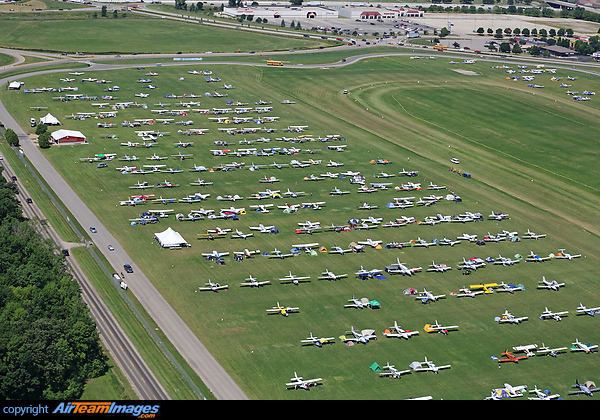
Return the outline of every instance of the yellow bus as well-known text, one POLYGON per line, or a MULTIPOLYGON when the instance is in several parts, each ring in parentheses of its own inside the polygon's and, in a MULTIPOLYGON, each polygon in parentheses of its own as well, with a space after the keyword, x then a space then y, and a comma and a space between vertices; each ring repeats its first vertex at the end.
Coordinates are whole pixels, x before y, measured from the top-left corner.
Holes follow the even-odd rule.
POLYGON ((280 61, 276 61, 268 60, 267 63, 267 65, 278 66, 283 66, 283 63, 280 61))

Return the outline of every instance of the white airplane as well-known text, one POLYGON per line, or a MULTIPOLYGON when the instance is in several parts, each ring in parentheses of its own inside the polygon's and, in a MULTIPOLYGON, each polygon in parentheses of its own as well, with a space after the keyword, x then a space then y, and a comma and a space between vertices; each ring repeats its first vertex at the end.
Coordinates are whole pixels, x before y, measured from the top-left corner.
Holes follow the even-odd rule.
POLYGON ((462 241, 463 240, 467 240, 471 242, 473 242, 477 240, 477 235, 471 235, 464 233, 460 236, 457 236, 457 239, 462 241))
POLYGON ((584 382, 586 383, 580 384, 577 379, 575 384, 571 386, 579 389, 576 391, 569 391, 569 394, 584 394, 588 396, 593 396, 593 392, 600 391, 600 387, 596 387, 594 383, 590 381, 584 382))
POLYGON ((318 347, 322 347, 324 343, 325 344, 333 344, 335 339, 335 337, 320 338, 313 336, 312 332, 310 332, 310 336, 304 340, 300 340, 302 344, 303 343, 309 343, 309 345, 313 345, 318 347))
POLYGON ((195 172, 199 172, 208 171, 209 169, 204 166, 199 166, 194 164, 193 167, 188 171, 195 172))
POLYGON ((549 289, 551 290, 558 291, 560 287, 565 285, 565 283, 558 283, 558 282, 554 280, 550 281, 547 281, 544 275, 542 281, 540 281, 537 287, 538 289, 541 288, 549 289))
POLYGON ((285 383, 289 390, 292 386, 295 389, 301 388, 307 390, 312 386, 317 386, 318 382, 322 380, 322 378, 317 378, 313 379, 305 380, 301 377, 298 377, 296 372, 294 372, 295 376, 291 378, 289 383, 285 383))
POLYGON ((135 185, 128 187, 131 189, 144 189, 154 187, 146 181, 142 182, 138 181, 135 185))
POLYGON ((475 270, 479 268, 484 267, 486 266, 485 262, 478 258, 472 258, 467 261, 463 256, 463 261, 461 266, 460 262, 457 266, 458 268, 473 269, 475 270))
POLYGON ((441 298, 445 298, 446 294, 439 295, 435 295, 424 288, 424 292, 418 292, 418 295, 415 299, 420 300, 425 303, 428 302, 434 302, 441 298))
POLYGON ((393 273, 396 274, 400 273, 399 274, 411 276, 417 272, 421 271, 422 267, 409 268, 399 261, 399 258, 397 258, 397 263, 390 265, 397 266, 398 266, 398 272, 393 273))
POLYGON ((344 165, 343 163, 339 162, 332 161, 331 158, 327 164, 328 167, 339 167, 344 165))
POLYGON ((228 285, 221 286, 219 283, 212 283, 209 278, 209 282, 204 284, 208 286, 209 287, 199 287, 198 290, 203 291, 211 291, 218 292, 218 290, 227 289, 228 285))
POLYGON ((352 299, 348 299, 348 302, 352 302, 349 304, 344 305, 345 308, 350 308, 350 307, 362 309, 369 306, 369 303, 368 298, 356 299, 353 294, 352 299))
POLYGON ((444 272, 452 269, 452 266, 449 266, 443 263, 437 264, 436 265, 434 261, 432 261, 432 263, 427 270, 429 272, 444 272))
POLYGON ((597 352, 598 350, 598 345, 587 344, 581 343, 576 337, 575 342, 572 343, 571 350, 573 352, 579 351, 583 351, 587 354, 591 352, 597 352))
POLYGON ((251 237, 255 235, 252 233, 250 233, 246 234, 237 229, 236 229, 234 234, 230 235, 231 238, 239 238, 246 239, 247 237, 251 237))
POLYGON ((533 232, 531 232, 528 228, 527 231, 522 237, 522 239, 534 239, 536 240, 540 238, 544 238, 548 235, 544 234, 539 235, 533 232))
POLYGON ((346 331, 346 334, 352 334, 352 337, 345 337, 340 339, 345 342, 350 341, 354 341, 354 342, 366 344, 369 340, 378 338, 375 333, 374 335, 375 330, 371 329, 364 329, 359 332, 354 329, 353 324, 350 331, 346 331))
POLYGON ((458 293, 454 296, 459 297, 468 297, 475 298, 477 295, 485 293, 484 292, 483 290, 477 291, 472 291, 465 286, 458 290, 464 293, 458 293))
POLYGON ((355 273, 358 277, 362 279, 367 278, 372 278, 382 273, 382 270, 378 269, 374 269, 368 270, 364 269, 362 265, 361 265, 359 271, 355 273))
POLYGON ((576 312, 581 313, 587 314, 588 315, 593 316, 599 313, 600 309, 600 307, 588 308, 585 306, 580 302, 579 307, 578 307, 576 312))
POLYGON ((262 281, 260 282, 250 274, 248 278, 245 279, 250 281, 248 282, 240 283, 240 286, 244 287, 246 286, 259 288, 261 286, 271 283, 271 281, 262 281))
POLYGON ((401 338, 407 339, 414 335, 418 335, 420 331, 411 331, 402 329, 397 323, 395 320, 394 325, 395 326, 389 327, 387 331, 386 329, 383 333, 386 337, 401 338))
POLYGON ((221 257, 229 255, 229 252, 219 252, 215 250, 211 251, 213 252, 207 253, 202 253, 203 256, 211 258, 221 258, 221 257))
POLYGON ((372 246, 370 247, 376 248, 376 247, 381 245, 383 241, 381 240, 373 240, 369 238, 364 241, 357 241, 358 244, 372 246))
POLYGON ((510 398, 521 397, 525 394, 522 391, 526 390, 527 386, 526 385, 516 386, 512 386, 508 383, 504 383, 504 388, 497 389, 493 389, 491 397, 487 397, 486 400, 497 400, 505 398, 510 398))
POLYGON ((453 241, 444 237, 443 239, 439 240, 438 244, 443 246, 444 245, 448 245, 452 247, 457 244, 461 243, 461 240, 453 241))
POLYGON ((549 400, 556 399, 560 398, 560 394, 551 394, 548 390, 542 391, 537 388, 537 386, 535 386, 533 390, 529 390, 530 393, 534 393, 537 395, 534 397, 528 397, 529 400, 549 400))
POLYGON ((348 274, 344 274, 336 275, 335 273, 331 272, 327 269, 326 270, 326 271, 321 273, 324 275, 317 278, 320 280, 333 280, 335 281, 342 278, 347 277, 348 277, 348 274))
POLYGON ((335 188, 328 193, 331 195, 341 195, 348 194, 351 192, 349 191, 343 191, 336 187, 333 187, 335 188))
POLYGON ((306 279, 310 279, 310 276, 299 276, 293 275, 290 270, 289 275, 279 279, 282 283, 283 284, 291 283, 297 285, 300 283, 310 282, 311 281, 306 279))
POLYGON ((395 378, 399 379, 403 374, 410 374, 412 370, 405 370, 401 371, 397 370, 394 366, 396 365, 389 365, 389 362, 382 368, 387 370, 387 372, 381 372, 378 374, 382 377, 388 377, 395 378))
POLYGON ((312 174, 309 176, 304 177, 304 180, 307 181, 319 181, 324 179, 323 177, 319 177, 313 174, 312 174))
POLYGON ((272 183, 280 181, 280 179, 279 179, 274 176, 269 177, 265 176, 263 178, 259 180, 259 182, 264 183, 272 183))
POLYGON ((244 257, 249 258, 256 254, 260 253, 260 250, 253 250, 251 251, 246 248, 242 251, 234 251, 234 255, 238 256, 239 257, 244 257))
POLYGON ((516 317, 513 315, 506 309, 504 313, 499 317, 497 321, 500 323, 512 323, 516 324, 520 323, 520 322, 528 319, 528 317, 516 317))
POLYGON ((494 261, 494 264, 501 264, 504 266, 513 265, 519 262, 521 260, 512 260, 511 258, 507 257, 502 257, 500 253, 498 258, 494 261))
POLYGON ((213 185, 213 182, 211 181, 206 181, 202 179, 198 178, 198 179, 194 181, 189 183, 190 185, 195 186, 206 186, 213 185))
POLYGON ((509 214, 501 213, 503 212, 497 213, 496 214, 493 210, 492 213, 487 217, 491 219, 500 220, 509 219, 509 214))
POLYGON ((168 159, 168 157, 164 157, 158 156, 155 152, 153 155, 145 159, 150 160, 156 160, 158 161, 168 159))
POLYGON ((438 323, 437 319, 434 324, 426 324, 424 327, 424 331, 431 333, 435 332, 440 333, 447 335, 450 330, 455 330, 459 328, 459 327, 455 325, 453 326, 442 326, 438 323))
POLYGON ((427 371, 433 372, 436 374, 442 369, 447 369, 451 367, 451 365, 436 366, 433 362, 429 361, 426 357, 424 362, 413 361, 409 366, 413 371, 418 372, 429 372, 427 371))
POLYGON ((268 258, 271 259, 276 258, 280 259, 284 259, 289 257, 293 257, 295 255, 290 253, 285 254, 280 251, 276 248, 275 248, 273 252, 268 255, 268 258))
POLYGON ((431 181, 430 183, 427 187, 427 189, 431 190, 435 190, 438 191, 447 187, 445 186, 438 186, 437 184, 433 184, 431 181))
POLYGON ((305 194, 305 192, 304 191, 300 191, 294 192, 290 191, 288 187, 287 191, 282 193, 282 195, 287 196, 289 196, 293 198, 296 198, 300 196, 305 194))
POLYGON ((555 256, 555 258, 561 259, 565 259, 572 260, 572 259, 581 257, 581 254, 573 255, 565 252, 564 253, 565 249, 561 249, 557 250, 559 251, 555 256))
POLYGON ((564 351, 567 350, 567 347, 550 348, 543 343, 539 350, 536 350, 537 353, 548 355, 556 358, 559 353, 564 351))
POLYGON ((560 321, 564 315, 568 314, 568 311, 553 312, 548 309, 546 306, 544 312, 539 316, 540 320, 553 319, 557 321, 560 321))
POLYGON ((298 307, 284 307, 280 306, 279 302, 277 302, 277 305, 270 309, 267 309, 266 312, 269 312, 269 315, 274 314, 280 314, 286 317, 291 313, 296 313, 300 310, 299 309, 298 307))
POLYGON ((530 254, 528 258, 526 258, 526 261, 533 262, 543 262, 550 259, 550 257, 542 257, 538 255, 533 253, 533 251, 530 251, 530 254))

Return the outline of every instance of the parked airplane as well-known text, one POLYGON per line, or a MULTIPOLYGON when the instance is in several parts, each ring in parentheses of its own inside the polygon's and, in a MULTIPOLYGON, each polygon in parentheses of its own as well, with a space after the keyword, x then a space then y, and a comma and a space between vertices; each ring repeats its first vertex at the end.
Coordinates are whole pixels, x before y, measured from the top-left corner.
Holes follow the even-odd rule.
POLYGON ((505 310, 505 311, 497 320, 497 322, 502 323, 512 323, 517 324, 523 321, 528 319, 528 317, 516 317, 513 315, 507 310, 505 310))
POLYGON ((575 342, 572 343, 571 350, 573 352, 580 351, 584 351, 587 355, 587 353, 596 352, 598 351, 598 345, 587 344, 581 343, 576 337, 575 342))
POLYGON ((439 295, 435 295, 428 291, 427 291, 425 287, 423 292, 418 292, 418 296, 415 299, 420 300, 425 303, 430 302, 434 302, 441 298, 445 298, 446 294, 439 295))
POLYGON ((437 264, 436 265, 434 261, 432 261, 432 264, 428 266, 432 268, 427 269, 428 272, 444 272, 448 270, 452 269, 452 267, 447 265, 443 263, 437 264))
POLYGON ((412 370, 406 370, 400 371, 395 368, 394 365, 389 365, 389 362, 382 368, 388 370, 385 372, 381 372, 378 374, 382 377, 388 377, 395 378, 399 379, 403 374, 410 374, 412 370))
POLYGON ((317 386, 318 382, 322 380, 322 378, 317 378, 313 379, 305 380, 301 377, 298 377, 296 372, 294 372, 294 377, 290 379, 291 382, 285 384, 290 390, 292 386, 295 390, 296 389, 300 388, 308 391, 311 386, 317 386))
POLYGON ((538 255, 533 253, 533 251, 530 251, 530 254, 528 258, 526 258, 526 261, 533 262, 543 262, 550 259, 550 257, 542 257, 538 255))
POLYGON ((258 288, 266 284, 270 284, 271 283, 270 279, 269 281, 262 281, 260 282, 250 274, 248 278, 245 279, 250 281, 248 282, 240 283, 240 286, 244 287, 245 286, 254 287, 258 288))
POLYGON ((383 331, 383 335, 387 336, 385 337, 402 338, 407 339, 414 335, 418 335, 420 331, 411 331, 402 329, 397 323, 395 320, 394 325, 395 326, 390 327, 386 330, 383 331))
POLYGON ((521 360, 526 359, 529 357, 527 355, 523 356, 515 356, 510 352, 508 350, 504 350, 506 351, 501 354, 507 358, 503 359, 496 360, 500 363, 507 362, 511 362, 518 363, 520 359, 521 360))
POLYGON ((553 258, 573 260, 572 259, 581 257, 581 254, 574 255, 567 253, 563 252, 566 250, 564 249, 560 249, 557 251, 559 251, 555 256, 555 257, 553 258))
POLYGON ((348 274, 342 274, 336 275, 335 273, 331 272, 327 269, 326 270, 326 271, 321 273, 324 275, 317 278, 320 280, 333 280, 335 281, 342 278, 347 277, 348 277, 348 274))
POLYGON ((537 282, 542 284, 538 284, 537 288, 543 288, 558 291, 560 287, 565 285, 565 283, 558 283, 558 282, 554 280, 550 281, 547 281, 544 275, 542 281, 537 282))
POLYGON ((547 390, 542 391, 537 388, 537 385, 533 390, 529 390, 530 393, 534 393, 537 395, 534 397, 528 397, 529 400, 545 400, 560 399, 560 394, 552 394, 547 390))
POLYGON ((503 266, 512 265, 513 265, 519 262, 521 260, 512 260, 511 258, 507 257, 502 257, 500 253, 498 258, 494 261, 494 264, 502 264, 503 266))
POLYGON ((353 324, 350 331, 346 331, 346 334, 352 334, 352 337, 348 337, 344 336, 344 338, 339 337, 343 342, 353 341, 353 342, 366 344, 370 340, 378 338, 375 333, 374 335, 375 330, 371 329, 364 329, 359 332, 354 329, 353 324))
POLYGON ((209 278, 208 283, 204 283, 209 287, 199 287, 198 290, 203 291, 212 291, 217 292, 220 290, 229 288, 228 287, 228 285, 221 286, 219 283, 212 283, 209 278))
POLYGON ((418 372, 433 372, 436 374, 442 369, 447 369, 451 367, 451 365, 436 366, 433 362, 429 361, 426 356, 424 362, 413 361, 409 366, 413 371, 418 372))
POLYGON ((464 293, 458 293, 454 295, 457 297, 468 297, 475 298, 477 295, 485 293, 484 292, 483 290, 476 291, 472 291, 465 286, 463 286, 459 291, 464 293))
POLYGON ((310 336, 304 340, 300 340, 302 344, 303 343, 308 343, 308 345, 313 345, 318 347, 322 347, 324 343, 325 344, 333 344, 334 342, 335 337, 320 338, 313 336, 312 332, 310 332, 310 336))
POLYGON ((233 234, 229 237, 234 238, 239 238, 246 239, 247 237, 251 237, 255 235, 252 233, 250 233, 246 234, 237 229, 236 229, 234 234, 233 234))
POLYGON ((567 347, 551 348, 550 348, 543 343, 539 350, 536 350, 536 354, 537 353, 548 355, 556 358, 559 353, 564 351, 567 350, 567 347))
POLYGON ((586 381, 585 383, 581 384, 576 379, 576 384, 572 385, 572 387, 575 387, 579 389, 576 391, 569 391, 569 394, 584 394, 588 396, 593 396, 593 392, 600 391, 600 387, 596 387, 594 382, 590 381, 586 381))
POLYGON ((588 315, 593 316, 600 313, 600 307, 588 308, 581 303, 580 303, 578 308, 576 312, 581 313, 587 314, 588 315))
POLYGON ((534 239, 536 240, 542 238, 544 238, 548 235, 544 234, 539 235, 533 232, 531 232, 528 228, 527 231, 522 237, 522 239, 534 239))
POLYGON ((278 304, 271 309, 267 309, 266 312, 269 312, 269 315, 276 314, 280 314, 286 317, 291 313, 296 313, 300 310, 299 309, 298 307, 284 307, 280 306, 279 302, 276 303, 278 304))
POLYGON ((569 311, 554 312, 550 311, 546 306, 544 312, 539 316, 540 320, 553 319, 557 321, 559 321, 563 318, 561 316, 567 315, 569 311))
POLYGON ((310 276, 299 276, 293 275, 290 270, 289 275, 278 279, 283 283, 281 284, 286 284, 291 283, 297 285, 300 283, 310 282, 311 281, 306 279, 310 279, 310 276))
POLYGON ((449 331, 450 330, 454 330, 458 329, 458 326, 441 326, 436 319, 435 324, 426 324, 424 327, 424 331, 431 333, 435 332, 440 333, 447 335, 449 331))

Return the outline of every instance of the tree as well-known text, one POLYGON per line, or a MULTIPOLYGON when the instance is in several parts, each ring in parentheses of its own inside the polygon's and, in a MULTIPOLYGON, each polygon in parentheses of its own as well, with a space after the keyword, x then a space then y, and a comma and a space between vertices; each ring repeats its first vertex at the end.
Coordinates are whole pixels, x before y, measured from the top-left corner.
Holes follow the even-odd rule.
POLYGON ((39 136, 40 135, 48 130, 48 127, 44 124, 38 124, 36 128, 35 134, 39 136))
POLYGON ((493 35, 494 32, 492 28, 487 28, 487 33, 489 36, 493 35))
POLYGON ((480 36, 484 35, 485 30, 484 29, 483 27, 479 27, 477 30, 478 35, 480 35, 480 36))
POLYGON ((286 26, 285 22, 282 18, 280 26, 282 27, 286 27, 286 26))
POLYGON ((502 42, 500 45, 500 52, 505 53, 511 52, 510 43, 506 42, 502 42))
POLYGON ((301 6, 303 2, 303 0, 290 0, 290 3, 295 6, 301 6))
POLYGON ((51 142, 50 144, 51 137, 50 133, 48 131, 44 131, 39 135, 38 139, 38 143, 39 147, 43 149, 47 149, 51 147, 51 142))
POLYGON ((540 48, 537 46, 535 45, 529 48, 529 52, 531 55, 538 56, 540 55, 540 48))
POLYGON ((512 53, 519 54, 523 52, 523 51, 519 43, 518 42, 514 44, 512 51, 512 53))
POLYGON ((523 30, 521 32, 524 37, 529 37, 530 33, 530 30, 527 28, 523 28, 523 30))
POLYGON ((5 135, 5 137, 8 143, 12 146, 19 146, 19 140, 17 134, 11 129, 7 129, 5 135))
POLYGON ((101 9, 101 16, 103 17, 107 17, 107 6, 103 5, 101 9))

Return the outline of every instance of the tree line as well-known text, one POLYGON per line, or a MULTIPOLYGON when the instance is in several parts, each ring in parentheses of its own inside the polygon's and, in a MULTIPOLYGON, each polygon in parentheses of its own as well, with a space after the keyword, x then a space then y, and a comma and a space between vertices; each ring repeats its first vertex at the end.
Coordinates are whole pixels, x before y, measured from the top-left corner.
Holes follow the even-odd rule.
POLYGON ((53 246, 38 233, 33 224, 23 217, 21 205, 17 197, 17 185, 0 176, 0 398, 7 400, 71 400, 81 398, 86 380, 103 375, 108 369, 107 359, 102 350, 97 330, 86 305, 82 300, 78 284, 67 270, 63 254, 56 255, 53 246))

